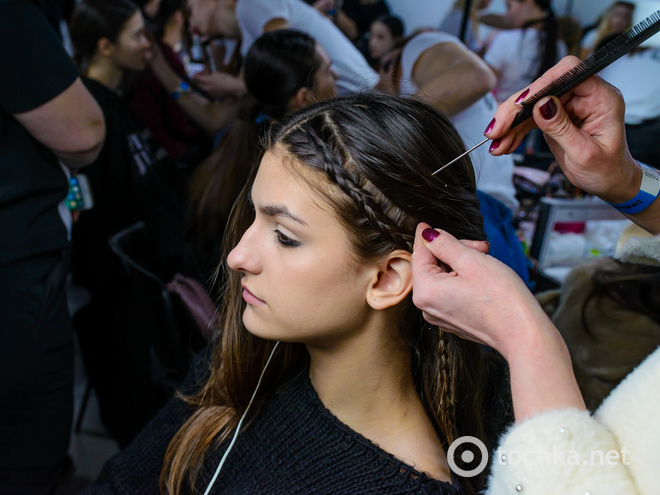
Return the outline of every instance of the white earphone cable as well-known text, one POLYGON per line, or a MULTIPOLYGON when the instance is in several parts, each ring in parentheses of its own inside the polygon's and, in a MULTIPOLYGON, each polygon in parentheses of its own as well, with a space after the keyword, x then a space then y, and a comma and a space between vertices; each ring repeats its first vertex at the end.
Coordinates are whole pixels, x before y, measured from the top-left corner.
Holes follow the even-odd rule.
POLYGON ((204 495, 209 495, 210 491, 218 476, 228 456, 236 441, 243 422, 255 398, 260 385, 266 370, 280 342, 278 340, 274 346, 266 363, 262 371, 255 389, 246 409, 238 423, 231 441, 218 465, 218 466, 211 480, 204 493, 204 495))

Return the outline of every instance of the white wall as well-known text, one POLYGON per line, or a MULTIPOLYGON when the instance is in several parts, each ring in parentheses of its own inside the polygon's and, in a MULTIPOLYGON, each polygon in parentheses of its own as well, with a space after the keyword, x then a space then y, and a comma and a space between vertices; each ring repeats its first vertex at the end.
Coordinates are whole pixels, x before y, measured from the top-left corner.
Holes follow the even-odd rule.
POLYGON ((390 7, 392 14, 399 16, 404 22, 406 34, 410 33, 416 29, 423 27, 431 27, 435 28, 439 27, 443 19, 454 3, 454 0, 385 0, 390 7))

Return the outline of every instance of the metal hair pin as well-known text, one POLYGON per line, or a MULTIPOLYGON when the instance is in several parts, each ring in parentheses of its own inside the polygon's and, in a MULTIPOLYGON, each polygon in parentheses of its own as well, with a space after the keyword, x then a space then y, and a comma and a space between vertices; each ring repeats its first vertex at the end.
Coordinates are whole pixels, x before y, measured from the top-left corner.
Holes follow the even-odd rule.
POLYGON ((480 146, 486 143, 489 139, 490 138, 485 138, 484 140, 468 150, 463 153, 440 168, 431 174, 434 175, 451 165, 465 156, 473 151, 480 146))

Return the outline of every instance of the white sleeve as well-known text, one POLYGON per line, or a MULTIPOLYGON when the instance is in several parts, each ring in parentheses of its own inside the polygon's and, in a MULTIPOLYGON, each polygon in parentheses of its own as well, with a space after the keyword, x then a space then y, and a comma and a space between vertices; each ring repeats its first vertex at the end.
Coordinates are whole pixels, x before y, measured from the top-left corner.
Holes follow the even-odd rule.
POLYGON ((595 44, 598 33, 598 29, 593 29, 587 33, 583 38, 581 42, 581 47, 588 50, 593 51, 595 48, 595 44))
POLYGON ((641 494, 657 494, 660 483, 660 454, 657 449, 660 444, 660 393, 660 348, 658 348, 616 387, 595 413, 595 418, 611 431, 621 445, 626 447, 629 452, 630 462, 629 468, 641 494))
POLYGON ((501 73, 505 69, 507 62, 511 59, 513 51, 511 46, 509 33, 503 32, 497 35, 493 40, 484 56, 484 59, 486 63, 501 73))
POLYGON ((245 57, 253 42, 264 32, 264 28, 272 19, 283 19, 290 22, 292 17, 290 0, 239 0, 236 5, 236 13, 243 39, 241 47, 241 51, 245 57))
POLYGON ((494 456, 486 495, 516 495, 615 494, 640 495, 626 464, 629 460, 613 433, 586 412, 572 409, 545 412, 511 428, 504 436, 494 456))

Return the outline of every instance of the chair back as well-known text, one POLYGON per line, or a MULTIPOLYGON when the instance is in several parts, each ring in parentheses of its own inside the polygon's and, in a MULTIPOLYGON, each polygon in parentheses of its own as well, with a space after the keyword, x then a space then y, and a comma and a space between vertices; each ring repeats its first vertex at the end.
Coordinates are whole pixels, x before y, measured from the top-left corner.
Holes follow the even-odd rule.
POLYGON ((171 294, 153 261, 155 257, 150 255, 150 246, 146 224, 140 221, 112 236, 108 241, 112 250, 120 259, 129 277, 130 283, 129 311, 130 319, 135 325, 135 331, 146 332, 152 348, 152 357, 169 378, 176 382, 185 377, 193 354, 184 341, 186 330, 182 328, 182 315, 175 308, 171 294))

